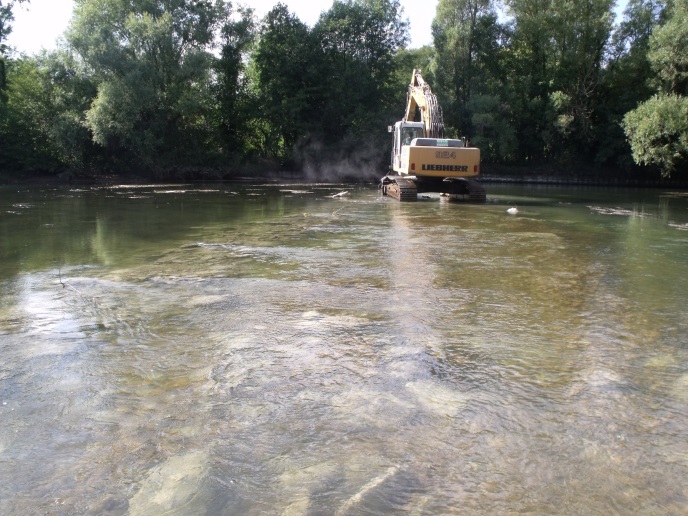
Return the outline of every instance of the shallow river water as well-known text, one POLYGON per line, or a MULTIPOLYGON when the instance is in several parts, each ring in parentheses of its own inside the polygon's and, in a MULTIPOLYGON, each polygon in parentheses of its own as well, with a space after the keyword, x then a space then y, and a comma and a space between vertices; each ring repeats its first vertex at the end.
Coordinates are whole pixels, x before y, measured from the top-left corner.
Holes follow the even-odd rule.
POLYGON ((686 514, 688 502, 688 194, 668 191, 489 185, 486 205, 454 204, 435 196, 405 204, 380 196, 375 186, 330 184, 166 185, 67 188, 2 187, 0 197, 0 514, 286 514, 488 514, 525 512, 543 514, 686 514))

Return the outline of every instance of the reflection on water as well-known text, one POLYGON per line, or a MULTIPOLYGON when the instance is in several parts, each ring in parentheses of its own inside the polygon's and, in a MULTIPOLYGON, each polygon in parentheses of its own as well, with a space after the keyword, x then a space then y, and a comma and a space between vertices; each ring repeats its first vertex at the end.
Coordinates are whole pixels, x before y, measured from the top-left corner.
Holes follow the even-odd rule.
POLYGON ((504 513, 685 513, 688 509, 688 348, 687 287, 688 197, 677 192, 491 186, 488 205, 474 206, 449 203, 435 196, 411 205, 380 197, 374 187, 313 184, 119 187, 76 190, 9 188, 0 191, 0 414, 0 514, 390 514, 504 513), (517 205, 516 217, 505 211, 517 205))

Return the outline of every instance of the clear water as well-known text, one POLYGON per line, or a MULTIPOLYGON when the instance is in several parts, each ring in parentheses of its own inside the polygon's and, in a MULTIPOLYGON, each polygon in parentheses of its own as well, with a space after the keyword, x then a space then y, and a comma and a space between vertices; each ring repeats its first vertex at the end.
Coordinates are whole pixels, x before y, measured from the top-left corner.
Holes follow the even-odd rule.
POLYGON ((523 512, 556 514, 688 513, 688 194, 667 191, 488 185, 488 205, 453 204, 435 196, 407 204, 380 197, 375 187, 334 184, 231 185, 58 188, 3 187, 0 196, 0 514, 450 514, 523 512))

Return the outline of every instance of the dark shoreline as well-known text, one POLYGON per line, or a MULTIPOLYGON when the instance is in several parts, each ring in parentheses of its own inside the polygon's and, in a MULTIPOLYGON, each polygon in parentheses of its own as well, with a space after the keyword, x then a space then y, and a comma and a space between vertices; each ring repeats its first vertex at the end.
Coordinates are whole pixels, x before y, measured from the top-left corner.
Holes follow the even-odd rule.
MULTIPOLYGON (((223 174, 213 170, 201 171, 191 174, 177 173, 173 171, 169 174, 154 176, 127 174, 106 174, 62 172, 58 174, 52 173, 19 173, 15 175, 0 172, 0 186, 28 185, 37 186, 105 186, 121 184, 181 183, 192 184, 207 183, 294 182, 319 182, 377 184, 384 173, 378 175, 326 177, 312 177, 299 173, 280 171, 282 172, 250 174, 223 174)), ((509 167, 484 165, 483 171, 478 180, 486 184, 514 184, 646 188, 669 188, 688 189, 688 177, 673 177, 663 178, 659 174, 642 171, 635 171, 624 173, 617 171, 588 169, 585 173, 559 169, 552 167, 543 167, 535 170, 524 167, 509 167)))
POLYGON ((480 177, 480 181, 487 184, 495 184, 499 183, 508 184, 558 185, 563 186, 587 186, 610 187, 661 188, 673 188, 688 189, 688 180, 673 179, 631 178, 621 178, 623 177, 612 178, 569 177, 538 175, 517 177, 511 176, 495 176, 486 174, 480 177))

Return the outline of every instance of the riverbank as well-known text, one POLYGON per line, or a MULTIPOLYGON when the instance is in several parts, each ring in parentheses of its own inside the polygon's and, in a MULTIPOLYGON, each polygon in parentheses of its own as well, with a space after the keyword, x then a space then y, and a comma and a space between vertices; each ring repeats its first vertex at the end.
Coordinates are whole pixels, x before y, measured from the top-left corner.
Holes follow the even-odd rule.
POLYGON ((652 187, 688 188, 688 175, 683 171, 678 171, 670 177, 662 177, 658 171, 638 168, 627 170, 614 169, 582 165, 576 166, 538 166, 532 167, 483 164, 480 180, 487 183, 510 183, 595 186, 652 187))
MULTIPOLYGON (((322 181, 330 182, 377 183, 384 173, 359 175, 341 174, 335 177, 322 177, 296 172, 252 168, 248 170, 234 171, 195 167, 169 170, 165 173, 147 174, 119 174, 111 173, 62 171, 58 172, 34 171, 12 173, 0 172, 0 185, 24 184, 43 185, 90 185, 143 184, 162 181, 186 182, 193 183, 202 182, 293 181, 307 182, 322 181)), ((542 184, 561 185, 641 187, 666 187, 688 189, 688 174, 681 170, 668 178, 647 169, 637 169, 625 171, 595 167, 553 165, 533 167, 483 164, 480 181, 486 183, 542 184)))

